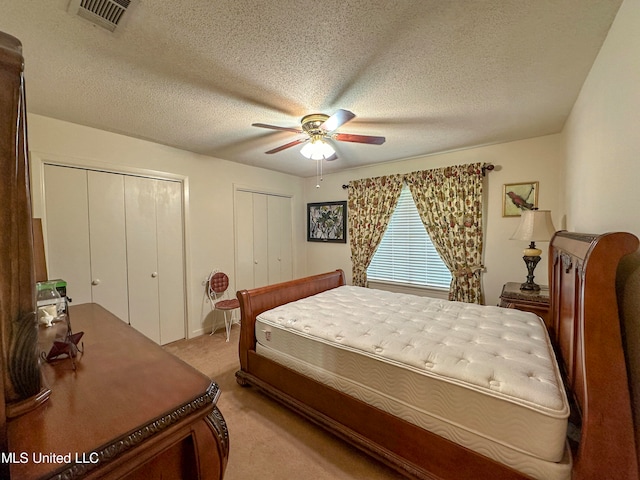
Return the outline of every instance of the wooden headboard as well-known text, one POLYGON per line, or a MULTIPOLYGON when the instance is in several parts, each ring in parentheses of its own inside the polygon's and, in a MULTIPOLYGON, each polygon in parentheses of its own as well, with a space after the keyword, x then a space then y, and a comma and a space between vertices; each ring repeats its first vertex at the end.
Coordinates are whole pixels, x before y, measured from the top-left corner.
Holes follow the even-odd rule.
POLYGON ((609 464, 612 478, 638 478, 638 462, 634 436, 634 427, 628 379, 615 286, 616 270, 622 257, 637 250, 639 242, 634 235, 627 233, 611 233, 600 235, 577 234, 561 231, 551 241, 549 255, 549 269, 551 280, 551 308, 553 315, 552 335, 558 351, 558 356, 566 376, 566 382, 581 421, 581 438, 574 452, 574 478, 595 478, 592 472, 597 472, 596 464, 609 464))

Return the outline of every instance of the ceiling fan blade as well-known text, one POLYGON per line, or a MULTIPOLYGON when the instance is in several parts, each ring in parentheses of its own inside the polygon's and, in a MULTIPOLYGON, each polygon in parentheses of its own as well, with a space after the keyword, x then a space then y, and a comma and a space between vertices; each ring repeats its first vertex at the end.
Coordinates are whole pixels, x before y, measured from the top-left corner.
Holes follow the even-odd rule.
POLYGON ((286 127, 282 127, 271 125, 260 123, 253 123, 252 126, 256 127, 272 129, 274 130, 287 131, 297 133, 304 133, 302 130, 294 128, 286 127))
POLYGON ((324 159, 327 161, 333 161, 338 159, 338 157, 336 153, 334 153, 334 154, 327 158, 324 159))
POLYGON ((308 136, 307 138, 303 138, 295 140, 286 144, 271 150, 270 150, 264 153, 268 154, 272 154, 277 153, 288 148, 298 145, 305 142, 309 140, 308 136))
POLYGON ((359 143, 371 144, 380 145, 386 141, 385 137, 373 136, 362 135, 342 133, 332 135, 332 138, 339 141, 343 141, 359 143))
POLYGON ((341 109, 332 115, 320 125, 320 128, 326 132, 331 132, 335 130, 349 121, 355 117, 355 114, 347 110, 341 109))

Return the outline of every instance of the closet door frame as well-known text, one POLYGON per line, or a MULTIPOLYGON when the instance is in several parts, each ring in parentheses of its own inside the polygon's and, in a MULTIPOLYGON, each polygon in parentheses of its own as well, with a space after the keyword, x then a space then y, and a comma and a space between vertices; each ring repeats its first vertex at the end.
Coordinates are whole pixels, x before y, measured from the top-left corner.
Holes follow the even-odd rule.
MULTIPOLYGON (((30 165, 32 212, 33 218, 42 218, 43 232, 47 231, 45 197, 45 182, 44 169, 46 165, 77 168, 126 175, 130 175, 153 179, 180 182, 182 189, 182 219, 184 274, 183 282, 184 296, 185 338, 190 338, 190 289, 188 280, 191 276, 190 267, 189 210, 189 180, 187 176, 165 172, 108 163, 90 159, 65 156, 36 151, 29 151, 30 165)), ((48 242, 45 234, 44 239, 45 255, 48 259, 48 242)))
POLYGON ((250 185, 233 183, 234 231, 234 264, 235 272, 234 279, 238 279, 238 244, 239 240, 238 221, 238 209, 237 192, 245 192, 255 194, 259 194, 275 196, 287 198, 291 199, 291 225, 292 229, 291 234, 291 268, 292 276, 295 277, 297 259, 296 250, 295 233, 293 230, 296 225, 294 218, 294 208, 295 195, 290 192, 266 189, 250 185))

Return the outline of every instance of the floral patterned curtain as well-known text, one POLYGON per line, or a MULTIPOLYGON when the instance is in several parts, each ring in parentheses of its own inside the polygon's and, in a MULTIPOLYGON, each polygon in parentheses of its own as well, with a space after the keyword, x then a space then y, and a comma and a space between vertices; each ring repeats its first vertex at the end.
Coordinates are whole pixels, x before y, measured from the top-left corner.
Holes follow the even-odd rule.
POLYGON ((449 294, 449 300, 483 304, 483 299, 481 282, 483 239, 482 200, 483 179, 482 172, 483 164, 476 163, 415 172, 405 176, 405 180, 409 186, 421 218, 436 249, 451 272, 453 277, 449 294))
POLYGON ((397 203, 403 184, 403 175, 393 175, 353 181, 349 183, 348 206, 348 226, 352 258, 353 285, 360 286, 367 286, 366 271, 387 227, 393 211, 397 203))

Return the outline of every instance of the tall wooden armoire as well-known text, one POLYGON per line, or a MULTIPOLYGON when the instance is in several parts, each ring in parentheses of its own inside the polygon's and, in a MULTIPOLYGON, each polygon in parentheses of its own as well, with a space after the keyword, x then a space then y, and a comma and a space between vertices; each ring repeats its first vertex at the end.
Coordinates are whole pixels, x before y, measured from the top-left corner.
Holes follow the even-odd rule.
MULTIPOLYGON (((2 368, 2 382, 0 400, 1 420, 0 446, 3 453, 8 451, 6 419, 20 415, 37 407, 48 398, 50 391, 43 383, 38 359, 37 340, 38 331, 35 315, 35 276, 33 250, 33 239, 27 155, 25 100, 21 43, 16 39, 0 31, 0 200, 0 287, 0 364, 2 368)), ((1 461, 2 478, 8 478, 9 465, 1 461)))

